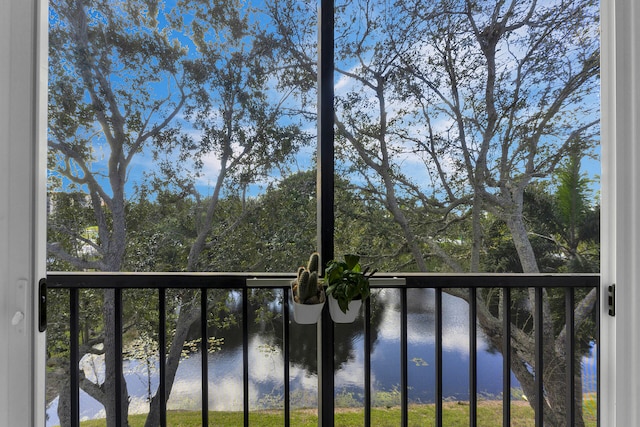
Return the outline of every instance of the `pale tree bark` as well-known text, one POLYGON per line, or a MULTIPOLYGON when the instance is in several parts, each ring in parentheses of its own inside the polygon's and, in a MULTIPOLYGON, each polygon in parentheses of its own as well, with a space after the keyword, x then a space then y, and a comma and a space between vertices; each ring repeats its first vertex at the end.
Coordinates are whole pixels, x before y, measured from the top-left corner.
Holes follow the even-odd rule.
POLYGON ((539 270, 535 254, 532 247, 528 236, 528 232, 523 221, 522 212, 520 207, 520 213, 516 213, 512 216, 506 216, 505 221, 509 229, 524 273, 539 273, 539 270))
MULTIPOLYGON (((185 291, 182 298, 185 302, 181 308, 176 324, 176 330, 165 359, 166 369, 165 384, 166 396, 161 396, 156 392, 152 398, 150 404, 150 410, 145 423, 145 427, 155 427, 160 425, 160 399, 168 401, 175 379, 180 360, 182 356, 182 351, 191 326, 200 319, 200 313, 199 302, 195 300, 195 296, 193 292, 185 291)), ((206 357, 205 353, 202 357, 206 357)))

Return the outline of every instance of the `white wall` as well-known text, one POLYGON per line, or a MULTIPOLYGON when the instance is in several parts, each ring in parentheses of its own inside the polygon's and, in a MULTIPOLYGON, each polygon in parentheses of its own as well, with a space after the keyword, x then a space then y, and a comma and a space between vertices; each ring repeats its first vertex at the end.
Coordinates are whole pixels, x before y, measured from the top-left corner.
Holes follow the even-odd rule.
POLYGON ((614 78, 615 74, 615 18, 614 7, 616 0, 604 0, 601 6, 601 18, 603 31, 601 41, 601 88, 602 94, 601 133, 602 137, 601 222, 601 307, 600 311, 601 325, 600 358, 601 426, 615 426, 615 394, 616 390, 615 347, 616 340, 615 331, 615 318, 609 317, 607 307, 607 287, 616 282, 615 267, 615 229, 615 179, 615 123, 616 87, 614 78))
POLYGON ((0 0, 0 427, 44 426, 44 335, 37 332, 35 289, 39 278, 44 276, 44 202, 45 144, 38 144, 38 138, 43 142, 46 120, 46 85, 43 92, 39 83, 46 82, 46 38, 43 50, 36 47, 43 42, 37 37, 44 35, 36 29, 43 24, 37 20, 44 18, 37 10, 38 0, 0 0), (12 320, 16 312, 23 312, 25 317, 14 326, 12 320), (45 67, 38 73, 38 62, 45 67))
POLYGON ((603 12, 603 166, 602 235, 603 239, 602 278, 603 291, 602 326, 601 333, 603 354, 601 392, 603 411, 602 426, 640 426, 640 200, 640 149, 639 145, 640 99, 638 79, 640 75, 640 6, 638 0, 607 0, 602 2, 603 12), (616 318, 609 317, 606 312, 606 287, 612 283, 616 284, 617 297, 616 318))

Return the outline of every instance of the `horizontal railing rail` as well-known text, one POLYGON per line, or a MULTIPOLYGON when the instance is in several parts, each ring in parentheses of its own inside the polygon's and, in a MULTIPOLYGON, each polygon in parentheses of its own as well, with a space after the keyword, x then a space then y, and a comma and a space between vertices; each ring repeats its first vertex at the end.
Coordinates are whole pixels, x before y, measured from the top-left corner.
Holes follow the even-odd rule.
MULTIPOLYGON (((296 277, 291 273, 223 273, 213 272, 193 273, 171 272, 145 273, 111 272, 49 272, 47 286, 52 289, 61 288, 110 288, 114 289, 173 288, 191 288, 212 287, 225 289, 249 287, 280 287, 288 285, 286 281, 296 277)), ((499 287, 522 288, 559 288, 599 287, 600 276, 596 274, 496 274, 492 273, 480 274, 418 273, 377 273, 371 282, 371 287, 445 288, 484 288, 499 287)))
MULTIPOLYGON (((534 329, 536 350, 534 372, 543 372, 543 290, 553 288, 564 289, 566 335, 565 350, 568 355, 566 371, 566 425, 574 425, 576 417, 574 401, 576 387, 574 374, 576 367, 574 319, 575 291, 580 288, 600 290, 600 276, 587 274, 480 274, 468 275, 404 273, 400 274, 379 274, 370 282, 373 289, 397 289, 400 293, 400 406, 402 427, 409 425, 408 345, 408 289, 433 289, 435 293, 435 426, 443 426, 443 313, 442 294, 448 289, 468 292, 469 310, 469 409, 470 426, 476 426, 478 408, 477 292, 484 288, 502 289, 503 364, 502 405, 504 426, 511 426, 511 365, 512 343, 511 292, 516 289, 530 288, 535 292, 534 329)), ((115 307, 115 342, 120 356, 116 363, 115 390, 122 390, 123 367, 122 346, 122 291, 132 289, 155 289, 158 293, 158 338, 159 354, 167 354, 166 312, 166 293, 168 289, 192 289, 200 291, 200 326, 202 354, 207 354, 207 292, 211 289, 234 289, 242 294, 244 426, 249 426, 248 292, 252 289, 278 289, 282 291, 283 341, 284 424, 290 426, 289 351, 289 301, 291 274, 281 273, 64 273, 50 272, 47 278, 48 289, 69 289, 70 337, 70 366, 79 367, 79 291, 85 289, 114 289, 115 307)), ((364 424, 371 427, 371 299, 364 304, 364 424)), ((78 369, 70 369, 71 423, 73 427, 80 426, 79 407, 80 379, 78 369)), ((202 425, 209 425, 208 390, 209 385, 207 357, 201 357, 202 425)), ((167 396, 165 357, 160 357, 157 396, 167 396)), ((544 399, 535 399, 535 426, 543 426, 544 399)), ((542 375, 535 375, 536 396, 544 396, 545 389, 542 375)), ((167 412, 165 399, 160 399, 160 426, 167 426, 166 416, 167 412)), ((116 413, 122 413, 122 393, 115 393, 116 413)), ((599 338, 599 311, 596 306, 596 342, 599 338)), ((333 349, 333 343, 320 343, 321 348, 333 349)), ((118 416, 116 426, 122 426, 122 420, 118 416)))

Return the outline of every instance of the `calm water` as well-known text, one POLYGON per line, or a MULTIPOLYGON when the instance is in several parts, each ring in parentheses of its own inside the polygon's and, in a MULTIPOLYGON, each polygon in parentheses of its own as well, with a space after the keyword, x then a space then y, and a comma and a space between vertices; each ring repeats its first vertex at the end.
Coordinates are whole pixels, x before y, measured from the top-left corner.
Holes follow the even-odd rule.
MULTIPOLYGON (((399 293, 395 290, 382 290, 372 302, 372 398, 374 404, 387 405, 399 404, 400 365, 400 330, 399 293)), ((249 357, 249 401, 252 409, 282 408, 284 376, 282 349, 282 319, 260 324, 250 318, 249 357)), ((433 290, 410 290, 408 312, 408 346, 409 402, 429 403, 434 401, 435 379, 434 358, 435 352, 433 290)), ((452 400, 469 400, 468 306, 463 300, 443 294, 443 391, 445 398, 452 400)), ((243 400, 241 326, 234 329, 210 332, 212 336, 225 338, 221 350, 208 356, 209 372, 209 409, 214 410, 242 410, 243 400)), ((336 406, 358 405, 362 402, 364 370, 364 341, 361 321, 351 325, 336 325, 335 378, 336 406)), ((316 326, 297 325, 292 321, 290 332, 290 383, 292 408, 317 406, 316 341, 316 326)), ((199 410, 201 406, 200 384, 201 376, 201 353, 196 353, 181 361, 168 405, 169 409, 199 410)), ((502 356, 488 348, 485 337, 479 331, 478 342, 478 391, 481 396, 498 398, 502 391, 502 356)), ((125 362, 125 377, 131 398, 130 413, 148 412, 147 391, 150 380, 152 393, 157 389, 158 369, 152 371, 150 379, 142 365, 137 362, 125 362)), ((81 419, 104 417, 103 406, 81 391, 81 419)), ((595 391, 595 357, 583 358, 584 391, 595 391)), ((83 365, 88 376, 102 380, 104 376, 101 360, 90 361, 85 359, 83 365)), ((57 398, 47 410, 47 426, 58 425, 57 398)), ((517 388, 519 384, 512 375, 512 387, 517 388)))

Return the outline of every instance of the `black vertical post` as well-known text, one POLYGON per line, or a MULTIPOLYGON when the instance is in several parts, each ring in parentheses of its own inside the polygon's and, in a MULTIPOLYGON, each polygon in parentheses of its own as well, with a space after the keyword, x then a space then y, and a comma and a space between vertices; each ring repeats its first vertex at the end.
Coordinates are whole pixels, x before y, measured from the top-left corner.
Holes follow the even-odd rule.
POLYGON ((371 298, 367 298, 364 302, 364 383, 364 427, 371 427, 371 349, 371 302, 371 298))
POLYGON ((575 358, 575 344, 574 321, 574 304, 575 296, 573 287, 565 288, 565 318, 566 342, 565 340, 566 349, 565 353, 567 358, 566 369, 566 385, 567 389, 566 396, 566 421, 568 426, 575 425, 576 410, 575 399, 576 395, 575 390, 575 371, 576 367, 575 358))
POLYGON ((544 368, 543 364, 544 360, 544 330, 543 307, 543 289, 540 287, 535 287, 535 318, 534 322, 535 334, 535 388, 536 392, 535 401, 535 423, 536 427, 541 427, 545 424, 543 422, 544 408, 544 397, 543 374, 544 368))
POLYGON ((207 308, 207 288, 200 288, 200 300, 201 304, 200 311, 201 341, 201 398, 202 426, 208 426, 208 364, 208 341, 207 318, 208 311, 207 308))
POLYGON ((511 295, 510 288, 506 287, 502 289, 503 295, 502 309, 503 327, 503 341, 502 345, 503 349, 503 427, 509 427, 511 424, 511 295))
POLYGON ((242 326, 243 332, 243 397, 244 419, 244 427, 249 427, 249 414, 250 410, 249 403, 249 357, 248 353, 249 349, 248 310, 248 305, 249 301, 248 296, 248 290, 245 283, 245 286, 242 290, 242 315, 243 322, 242 326))
POLYGON ((127 416, 123 411, 122 397, 123 391, 123 375, 122 336, 123 332, 122 309, 122 289, 117 287, 114 291, 114 323, 115 321, 114 332, 115 354, 119 356, 116 361, 115 366, 115 384, 116 398, 115 403, 116 421, 116 427, 119 427, 123 425, 123 418, 127 416))
POLYGON ((502 426, 507 427, 511 426, 511 289, 506 287, 502 289, 502 327, 503 331, 502 340, 502 426))
POLYGON ((435 400, 436 408, 435 412, 436 422, 436 427, 443 427, 443 349, 442 344, 443 340, 442 309, 442 289, 438 287, 435 291, 435 345, 435 362, 436 384, 436 393, 435 400))
POLYGON ((157 394, 159 400, 160 416, 160 427, 166 427, 166 289, 162 288, 159 288, 159 300, 158 304, 159 318, 158 332, 159 384, 157 394))
POLYGON ((72 427, 79 427, 80 423, 79 412, 79 392, 80 388, 79 383, 79 290, 74 288, 69 290, 70 334, 70 365, 69 369, 70 373, 70 418, 72 427))
POLYGON ((290 320, 289 314, 290 309, 289 304, 289 287, 283 287, 283 348, 284 370, 283 376, 284 386, 284 427, 290 427, 290 351, 289 346, 290 336, 289 332, 290 320))
POLYGON ((469 352, 470 356, 469 361, 469 380, 470 414, 470 426, 475 427, 477 424, 477 329, 476 325, 477 309, 476 303, 477 297, 477 289, 473 286, 469 291, 469 352))
MULTIPOLYGON (((334 0, 321 0, 318 27, 319 36, 318 51, 318 122, 317 213, 318 247, 322 267, 328 261, 334 258, 334 169, 334 10, 334 0)), ((334 328, 326 305, 318 326, 318 425, 322 427, 334 427, 334 328)))
POLYGON ((401 344, 401 375, 400 379, 401 385, 401 427, 407 427, 409 423, 408 416, 408 319, 407 296, 407 287, 400 288, 401 294, 401 337, 400 346, 401 344))

